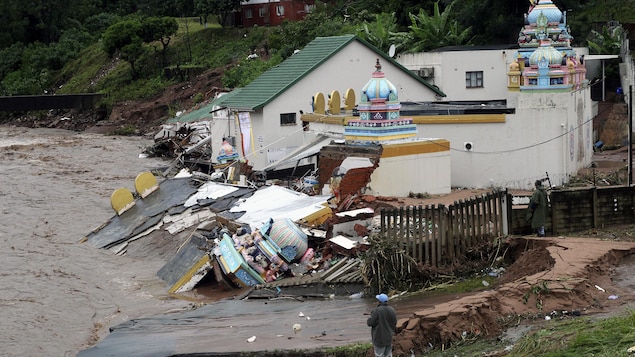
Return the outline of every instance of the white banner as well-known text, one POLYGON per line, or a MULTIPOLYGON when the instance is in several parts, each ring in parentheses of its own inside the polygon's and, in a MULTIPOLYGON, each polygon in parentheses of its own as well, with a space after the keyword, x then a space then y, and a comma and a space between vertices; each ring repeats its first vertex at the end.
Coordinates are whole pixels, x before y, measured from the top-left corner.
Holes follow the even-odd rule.
POLYGON ((242 112, 238 114, 239 123, 241 134, 242 143, 243 153, 246 157, 251 149, 251 127, 250 112, 242 112))

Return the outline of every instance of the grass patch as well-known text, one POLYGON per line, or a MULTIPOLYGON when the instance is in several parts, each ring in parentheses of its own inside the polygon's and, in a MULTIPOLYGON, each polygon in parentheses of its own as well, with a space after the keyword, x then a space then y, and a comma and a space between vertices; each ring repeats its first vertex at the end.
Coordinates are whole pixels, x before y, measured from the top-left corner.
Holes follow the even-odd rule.
POLYGON ((604 318, 583 317, 564 320, 555 320, 545 321, 541 328, 527 335, 513 345, 497 340, 487 340, 461 341, 444 351, 432 351, 425 355, 438 357, 455 356, 471 356, 484 355, 490 352, 505 350, 505 357, 576 357, 584 356, 609 357, 633 356, 626 351, 635 345, 635 311, 630 310, 623 316, 604 318))
POLYGON ((107 55, 102 49, 100 44, 96 43, 84 50, 77 58, 66 65, 63 69, 56 77, 54 83, 65 83, 57 92, 61 94, 76 93, 91 93, 96 90, 97 84, 94 80, 99 77, 99 74, 110 61, 107 55))

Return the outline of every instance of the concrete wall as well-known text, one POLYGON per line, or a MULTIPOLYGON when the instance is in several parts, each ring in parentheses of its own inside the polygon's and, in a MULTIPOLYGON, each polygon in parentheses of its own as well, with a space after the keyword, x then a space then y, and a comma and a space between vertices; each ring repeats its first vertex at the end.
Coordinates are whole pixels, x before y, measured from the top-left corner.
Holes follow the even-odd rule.
MULTIPOLYGON (((442 100, 457 101, 488 100, 503 99, 507 97, 507 71, 511 63, 516 59, 518 54, 516 49, 496 49, 492 50, 479 50, 424 52, 409 54, 398 54, 395 60, 405 67, 415 72, 422 68, 434 68, 434 76, 426 80, 438 87, 448 96, 442 100), (466 72, 483 71, 483 88, 466 88, 466 72)), ((574 48, 578 55, 588 54, 588 48, 574 48)), ((593 72, 587 72, 591 75, 597 74, 597 69, 593 72)))
POLYGON ((374 195, 407 197, 411 193, 446 194, 451 191, 450 183, 451 179, 450 164, 450 151, 431 153, 385 158, 381 159, 378 167, 371 176, 369 185, 374 195))
MULTIPOLYGON (((418 124, 418 137, 423 138, 442 138, 450 141, 451 171, 451 187, 493 187, 523 189, 532 189, 535 180, 544 178, 548 172, 553 185, 560 185, 566 182, 582 168, 590 166, 593 153, 593 141, 592 122, 594 106, 590 98, 590 89, 585 89, 578 92, 554 93, 536 93, 516 92, 508 94, 508 106, 516 109, 516 114, 505 115, 505 122, 482 123, 477 121, 470 122, 469 115, 460 116, 464 122, 458 123, 452 120, 443 123, 442 116, 434 116, 441 119, 439 124, 418 124), (470 142, 473 146, 469 152, 465 149, 465 142, 470 142)), ((317 131, 342 132, 344 126, 332 124, 310 123, 311 128, 317 131)))
POLYGON ((415 72, 421 68, 434 68, 434 76, 426 80, 437 86, 448 96, 442 100, 456 101, 461 100, 477 100, 502 99, 506 97, 507 91, 507 82, 506 69, 515 57, 515 50, 484 50, 480 51, 460 51, 426 52, 407 54, 399 54, 396 59, 401 65, 415 72), (466 88, 466 73, 471 71, 483 71, 483 88, 466 88))
POLYGON ((592 110, 589 89, 574 93, 513 93, 509 100, 516 109, 516 114, 506 115, 506 123, 443 124, 423 125, 419 127, 419 132, 429 136, 445 138, 451 142, 452 174, 452 187, 499 187, 525 189, 532 189, 534 180, 545 177, 547 172, 555 186, 565 182, 580 169, 591 165, 592 155, 592 110), (464 147, 465 142, 472 142, 472 151, 467 151, 464 147))

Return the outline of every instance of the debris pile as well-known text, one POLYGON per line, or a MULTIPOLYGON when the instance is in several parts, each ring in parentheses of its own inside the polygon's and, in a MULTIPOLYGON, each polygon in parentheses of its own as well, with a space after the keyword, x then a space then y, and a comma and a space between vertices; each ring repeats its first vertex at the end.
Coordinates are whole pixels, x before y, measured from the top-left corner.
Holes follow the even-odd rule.
MULTIPOLYGON (((85 237, 86 241, 96 247, 110 249, 117 254, 126 254, 132 243, 151 246, 153 237, 169 233, 172 246, 176 246, 175 251, 163 252, 170 258, 157 274, 167 284, 169 293, 180 293, 191 291, 208 275, 226 289, 251 287, 261 295, 273 290, 277 296, 282 288, 324 284, 363 284, 362 261, 357 256, 368 248, 368 234, 373 228, 374 211, 369 208, 333 213, 329 196, 308 195, 279 186, 250 187, 200 179, 206 175, 183 173, 159 183, 150 179, 148 172, 138 175, 137 193, 133 194, 126 189, 118 189, 119 194, 113 196, 114 217, 85 237)), ((328 291, 318 296, 329 296, 333 291, 328 291)))

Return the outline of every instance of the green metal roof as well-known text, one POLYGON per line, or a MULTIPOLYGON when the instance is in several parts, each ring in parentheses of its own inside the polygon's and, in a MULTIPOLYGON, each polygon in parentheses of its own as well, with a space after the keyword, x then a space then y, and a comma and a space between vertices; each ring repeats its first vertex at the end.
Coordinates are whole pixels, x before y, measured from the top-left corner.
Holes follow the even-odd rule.
POLYGON ((369 43, 354 35, 342 35, 344 36, 318 37, 307 45, 300 51, 288 58, 280 64, 264 73, 244 87, 236 89, 212 101, 208 104, 179 117, 170 119, 166 122, 191 122, 211 117, 212 106, 219 106, 239 111, 252 111, 262 108, 333 56, 353 41, 358 41, 372 50, 380 57, 398 67, 442 98, 446 96, 438 87, 432 85, 397 62, 386 54, 369 43))
POLYGON ((215 101, 215 105, 221 105, 236 110, 252 111, 262 108, 323 63, 344 48, 353 41, 358 41, 368 47, 385 60, 400 68, 407 73, 440 96, 446 96, 438 87, 434 86, 401 65, 386 54, 367 42, 354 35, 343 35, 345 36, 318 37, 307 45, 300 51, 288 58, 280 64, 266 72, 241 89, 240 93, 229 97, 224 96, 215 101))
POLYGON ((220 100, 226 97, 230 97, 235 95, 239 93, 242 88, 239 88, 232 91, 210 101, 198 108, 195 108, 191 111, 176 117, 167 120, 166 123, 174 123, 178 122, 185 123, 194 122, 212 118, 212 113, 213 107, 218 106, 224 106, 221 104, 219 104, 220 100))

